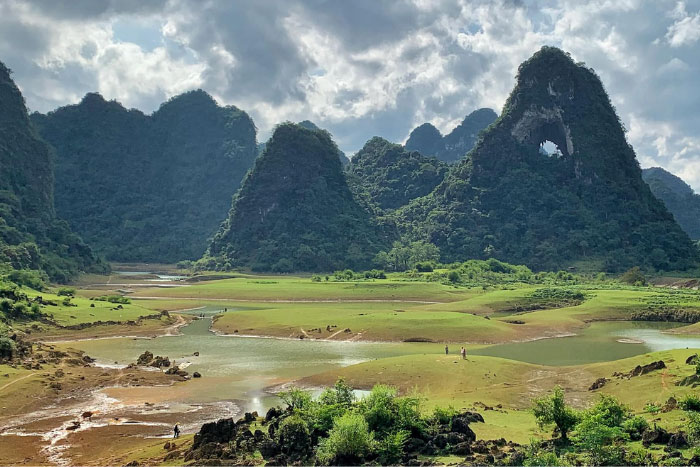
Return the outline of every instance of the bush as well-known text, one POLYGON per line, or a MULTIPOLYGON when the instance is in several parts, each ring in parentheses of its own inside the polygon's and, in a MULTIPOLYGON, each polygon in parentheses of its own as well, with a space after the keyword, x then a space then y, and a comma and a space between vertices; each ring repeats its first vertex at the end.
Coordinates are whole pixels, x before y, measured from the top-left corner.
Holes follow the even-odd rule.
POLYGON ((368 423, 370 428, 374 431, 389 431, 396 421, 396 416, 394 404, 394 400, 397 395, 396 389, 382 384, 374 385, 372 390, 368 396, 360 402, 360 411, 364 416, 368 423))
POLYGON ((8 337, 4 336, 0 336, 0 360, 5 359, 10 359, 14 356, 16 349, 16 345, 14 341, 8 337))
POLYGON ((288 391, 282 392, 279 395, 280 399, 292 410, 302 410, 307 408, 311 405, 312 401, 312 397, 310 392, 297 388, 293 388, 288 391))
POLYGON ((298 415, 293 415, 286 418, 282 421, 276 434, 279 445, 283 453, 288 454, 307 454, 311 452, 312 442, 308 425, 304 419, 298 415))
POLYGON ((575 426, 581 416, 573 409, 567 406, 564 397, 564 393, 561 387, 556 386, 551 394, 534 400, 533 411, 539 425, 543 426, 551 424, 555 424, 559 431, 563 440, 567 440, 569 431, 575 426))
POLYGON ((540 443, 536 440, 532 440, 525 450, 525 458, 523 462, 523 466, 531 466, 536 467, 543 466, 557 466, 562 465, 562 463, 554 452, 543 449, 540 443))
POLYGON ((57 294, 59 296, 66 296, 70 297, 74 296, 75 292, 75 288, 66 287, 62 287, 58 289, 57 294))
POLYGON ((623 422, 622 427, 625 432, 629 434, 631 438, 636 440, 641 439, 642 434, 649 426, 648 422, 644 417, 640 416, 635 416, 623 422))
POLYGON ((415 264, 415 269, 419 272, 433 272, 434 268, 432 263, 426 262, 419 262, 415 264))
POLYGON ((451 421, 453 417, 458 414, 458 411, 451 406, 444 408, 436 406, 433 411, 432 417, 434 422, 439 425, 445 425, 452 422, 451 421))
POLYGON ((459 282, 461 278, 460 274, 456 271, 453 270, 448 273, 448 279, 452 284, 457 283, 459 282))
POLYGON ((629 408, 620 403, 619 400, 612 396, 601 394, 599 400, 588 413, 589 416, 597 417, 598 421, 609 427, 616 427, 621 426, 623 422, 627 417, 629 413, 629 408))
POLYGON ((321 282, 321 276, 317 275, 313 275, 311 279, 313 283, 314 282, 321 282))
POLYGON ((700 397, 694 393, 690 393, 683 398, 680 402, 680 406, 683 410, 688 411, 700 412, 700 397))
POLYGON ((646 278, 639 267, 636 266, 624 272, 620 278, 621 282, 631 285, 640 286, 644 286, 648 284, 646 278))
POLYGON ((378 460, 381 465, 400 465, 404 454, 404 446, 411 434, 405 430, 401 430, 389 434, 379 443, 377 448, 378 460))
POLYGON ((25 286, 40 291, 44 289, 45 285, 44 276, 40 272, 32 270, 13 270, 6 276, 8 280, 20 286, 25 286))
POLYGON ((373 435, 370 431, 368 423, 362 415, 355 413, 347 413, 336 420, 327 438, 320 441, 317 453, 318 460, 323 464, 346 465, 351 465, 360 463, 377 448, 373 435))

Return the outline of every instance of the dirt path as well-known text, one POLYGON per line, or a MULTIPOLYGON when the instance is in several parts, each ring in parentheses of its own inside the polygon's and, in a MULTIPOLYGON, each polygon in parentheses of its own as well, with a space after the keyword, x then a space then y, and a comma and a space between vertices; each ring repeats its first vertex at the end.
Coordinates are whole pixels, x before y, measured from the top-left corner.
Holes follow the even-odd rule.
POLYGON ((36 372, 24 376, 13 381, 4 385, 5 386, 0 387, 0 392, 1 392, 8 387, 18 382, 35 375, 39 373, 37 373, 36 372))

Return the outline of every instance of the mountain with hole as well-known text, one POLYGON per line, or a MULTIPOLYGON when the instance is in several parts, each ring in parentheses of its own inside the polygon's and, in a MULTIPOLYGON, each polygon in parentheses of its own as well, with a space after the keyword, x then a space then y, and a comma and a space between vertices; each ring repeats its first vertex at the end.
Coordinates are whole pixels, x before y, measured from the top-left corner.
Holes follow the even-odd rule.
POLYGON ((426 156, 433 156, 444 162, 453 163, 462 159, 475 145, 481 132, 496 120, 498 116, 492 109, 482 108, 472 112, 455 128, 448 134, 444 136, 431 123, 425 123, 414 129, 405 144, 405 148, 410 151, 417 151, 426 156))
POLYGON ((500 118, 484 132, 469 157, 455 165, 446 178, 430 195, 416 200, 399 212, 399 223, 404 235, 436 243, 445 261, 492 257, 541 269, 569 267, 590 270, 620 271, 636 265, 664 270, 689 268, 697 262, 698 252, 661 201, 656 198, 644 181, 633 149, 628 143, 621 123, 600 80, 594 71, 557 48, 544 47, 519 67, 516 85, 506 103, 500 118))
POLYGON ((200 262, 200 266, 218 269, 245 267, 260 271, 286 272, 297 271, 330 271, 347 267, 358 269, 370 267, 377 252, 388 245, 389 237, 365 207, 355 199, 347 183, 338 154, 338 148, 327 131, 311 129, 299 124, 285 123, 278 126, 235 196, 229 215, 212 241, 206 256, 200 262))
POLYGON ((700 240, 700 194, 695 193, 691 187, 681 179, 675 175, 659 167, 654 167, 643 170, 643 177, 656 197, 663 201, 667 208, 674 216, 674 217, 683 230, 694 240, 700 240))
POLYGON ((67 281, 80 272, 88 271, 102 272, 108 267, 99 261, 88 246, 70 230, 67 224, 56 217, 54 206, 54 177, 50 149, 38 135, 29 118, 22 94, 12 79, 10 70, 0 61, 0 275, 12 270, 33 270, 47 275, 52 280, 67 281))

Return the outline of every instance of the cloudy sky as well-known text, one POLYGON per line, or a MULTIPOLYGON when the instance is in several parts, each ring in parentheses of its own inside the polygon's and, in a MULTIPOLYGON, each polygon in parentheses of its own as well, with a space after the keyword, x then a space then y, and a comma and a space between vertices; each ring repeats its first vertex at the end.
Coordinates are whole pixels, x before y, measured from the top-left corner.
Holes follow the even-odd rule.
POLYGON ((668 168, 700 191, 700 0, 679 1, 645 0, 470 1, 466 0, 197 0, 0 0, 0 60, 11 68, 31 110, 46 111, 78 101, 90 90, 150 113, 166 98, 193 88, 203 88, 223 104, 233 104, 247 111, 255 120, 262 141, 278 121, 309 119, 332 132, 342 150, 353 153, 375 134, 401 143, 415 126, 428 120, 447 133, 469 112, 482 106, 500 110, 513 84, 517 66, 543 45, 559 46, 597 70, 621 116, 643 167, 657 165, 668 168))

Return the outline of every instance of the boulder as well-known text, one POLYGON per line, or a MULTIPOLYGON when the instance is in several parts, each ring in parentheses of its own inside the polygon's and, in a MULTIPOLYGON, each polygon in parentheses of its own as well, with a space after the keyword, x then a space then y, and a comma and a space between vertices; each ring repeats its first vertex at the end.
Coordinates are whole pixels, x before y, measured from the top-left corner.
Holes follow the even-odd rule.
POLYGON ((273 419, 278 418, 282 413, 282 412, 279 408, 275 407, 271 407, 267 412, 265 416, 265 422, 269 422, 273 419))
POLYGON ((194 435, 192 450, 209 443, 227 443, 232 440, 233 440, 237 431, 237 428, 232 418, 227 418, 225 419, 221 419, 216 422, 207 423, 203 425, 198 433, 194 435))
POLYGON ((649 447, 652 444, 667 444, 670 440, 671 436, 665 429, 658 427, 649 428, 643 432, 642 437, 642 443, 645 447, 649 447))
POLYGON ((685 363, 688 365, 695 365, 700 361, 697 353, 692 355, 687 358, 685 363))
POLYGON ((451 453, 457 455, 468 455, 472 453, 471 444, 468 442, 462 442, 453 446, 451 450, 451 453))
POLYGON ((606 384, 608 380, 605 378, 598 378, 589 388, 588 390, 591 391, 596 390, 601 388, 606 384))
POLYGON ((192 378, 201 378, 201 374, 199 372, 195 371, 192 376, 194 377, 192 378))
POLYGON ((685 432, 679 430, 679 432, 671 434, 668 442, 666 446, 676 449, 683 449, 689 446, 689 441, 687 436, 685 432))
POLYGON ((657 361, 643 366, 639 365, 632 370, 629 375, 631 377, 640 376, 648 373, 654 371, 666 368, 665 362, 661 361, 657 361))
POLYGON ((137 362, 138 365, 149 365, 152 360, 153 360, 154 356, 150 351, 146 351, 138 357, 137 362))

